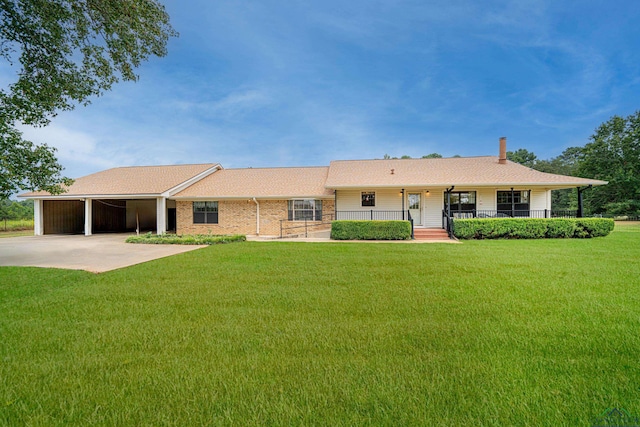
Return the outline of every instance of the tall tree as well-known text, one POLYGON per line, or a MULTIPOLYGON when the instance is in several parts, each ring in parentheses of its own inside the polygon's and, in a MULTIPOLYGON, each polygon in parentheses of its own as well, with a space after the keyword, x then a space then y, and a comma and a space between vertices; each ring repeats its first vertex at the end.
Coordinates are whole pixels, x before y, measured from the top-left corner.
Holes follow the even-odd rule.
POLYGON ((515 151, 516 152, 510 151, 507 152, 507 159, 531 168, 534 167, 537 160, 537 156, 533 152, 529 152, 528 150, 522 148, 515 151))
POLYGON ((43 189, 55 193, 62 191, 61 185, 69 182, 61 175, 62 167, 56 160, 53 148, 46 145, 35 145, 22 139, 22 135, 15 127, 20 123, 36 126, 45 126, 58 111, 73 109, 77 104, 87 105, 92 97, 101 95, 119 81, 137 81, 135 69, 151 56, 165 57, 168 38, 178 35, 169 23, 169 17, 162 5, 156 0, 0 0, 0 59, 8 66, 16 69, 18 80, 0 91, 0 153, 3 158, 0 168, 0 198, 22 189, 43 189), (22 164, 16 161, 21 153, 23 157, 22 164), (23 167, 26 160, 32 167, 23 167))
MULTIPOLYGON (((561 155, 547 160, 536 160, 535 164, 533 168, 542 172, 573 176, 577 175, 577 169, 582 156, 582 147, 569 147, 561 155)), ((551 194, 551 201, 553 209, 577 209, 577 194, 575 189, 563 189, 559 190, 553 190, 551 194)))
POLYGON ((618 116, 614 116, 608 121, 599 126, 590 138, 590 142, 582 149, 582 156, 577 169, 578 175, 608 181, 608 185, 595 188, 584 194, 594 214, 605 213, 613 215, 626 214, 636 215, 640 214, 640 110, 625 118, 618 116))

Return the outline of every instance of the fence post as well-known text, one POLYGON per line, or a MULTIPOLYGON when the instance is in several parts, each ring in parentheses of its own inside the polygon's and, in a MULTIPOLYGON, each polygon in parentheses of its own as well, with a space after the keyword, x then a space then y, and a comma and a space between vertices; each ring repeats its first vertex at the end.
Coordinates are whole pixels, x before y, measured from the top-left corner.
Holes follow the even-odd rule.
POLYGON ((373 210, 370 210, 370 220, 373 220, 373 210))
POLYGON ((308 236, 307 222, 307 218, 305 218, 305 238, 309 237, 308 236))
POLYGON ((283 224, 282 226, 283 220, 280 220, 280 238, 284 237, 283 236, 283 224))

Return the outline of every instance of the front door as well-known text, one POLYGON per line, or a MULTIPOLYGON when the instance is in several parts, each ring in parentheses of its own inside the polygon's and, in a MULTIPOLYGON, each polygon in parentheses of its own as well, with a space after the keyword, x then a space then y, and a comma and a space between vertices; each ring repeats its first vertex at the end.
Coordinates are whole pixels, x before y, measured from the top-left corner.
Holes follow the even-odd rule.
POLYGON ((408 193, 408 201, 409 211, 411 216, 413 220, 414 225, 422 225, 421 200, 421 193, 408 193))

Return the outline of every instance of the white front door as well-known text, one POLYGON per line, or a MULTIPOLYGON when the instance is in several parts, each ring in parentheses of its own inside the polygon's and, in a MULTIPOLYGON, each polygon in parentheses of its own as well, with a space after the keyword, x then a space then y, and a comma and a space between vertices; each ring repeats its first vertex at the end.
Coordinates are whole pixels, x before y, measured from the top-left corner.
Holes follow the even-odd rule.
POLYGON ((422 225, 421 199, 421 193, 408 193, 408 205, 410 214, 413 220, 414 225, 422 225))

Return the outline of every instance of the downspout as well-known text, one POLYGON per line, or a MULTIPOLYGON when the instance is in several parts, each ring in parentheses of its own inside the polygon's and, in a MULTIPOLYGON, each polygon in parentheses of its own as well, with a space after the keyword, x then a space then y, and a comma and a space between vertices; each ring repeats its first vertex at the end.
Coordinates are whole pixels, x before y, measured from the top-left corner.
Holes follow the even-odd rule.
POLYGON ((260 235, 260 206, 258 202, 254 196, 252 199, 254 203, 255 203, 257 208, 256 213, 256 235, 260 235))

